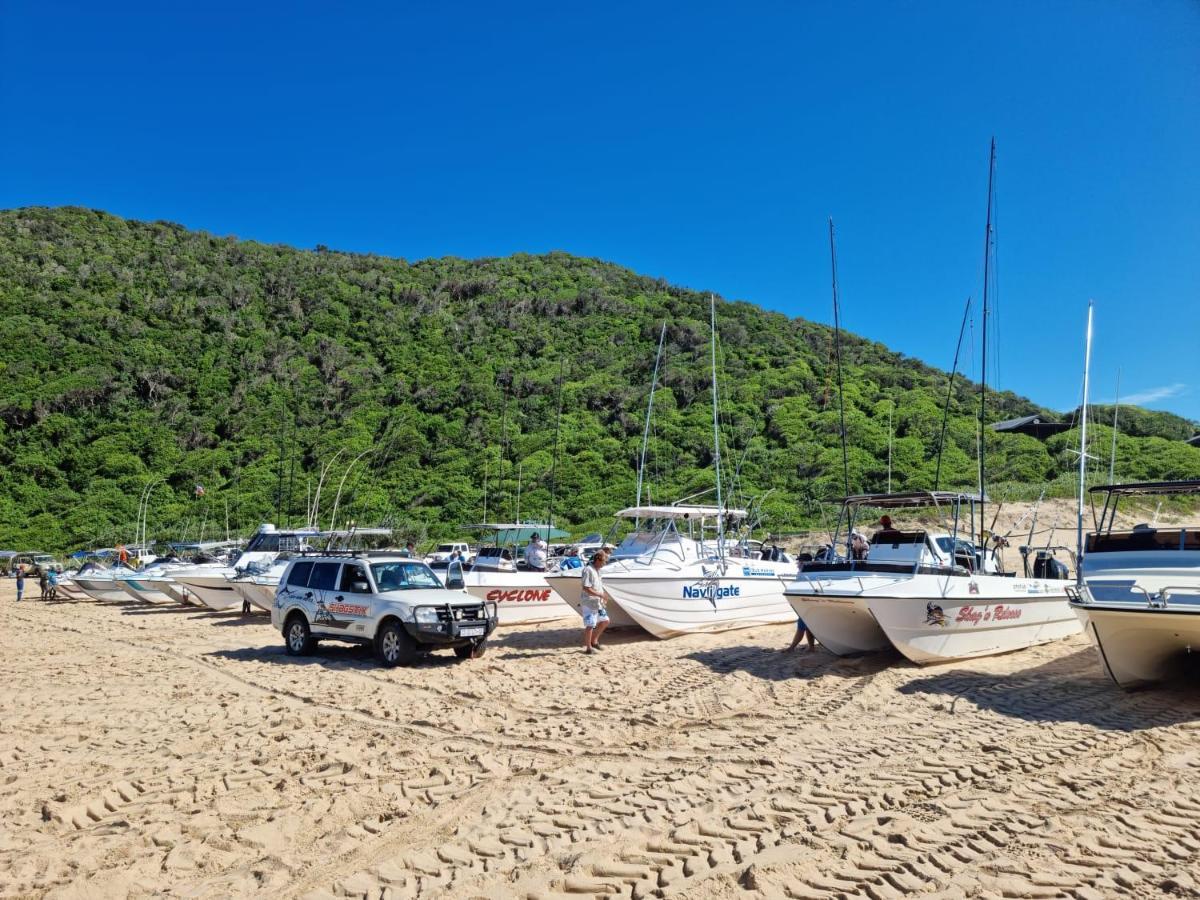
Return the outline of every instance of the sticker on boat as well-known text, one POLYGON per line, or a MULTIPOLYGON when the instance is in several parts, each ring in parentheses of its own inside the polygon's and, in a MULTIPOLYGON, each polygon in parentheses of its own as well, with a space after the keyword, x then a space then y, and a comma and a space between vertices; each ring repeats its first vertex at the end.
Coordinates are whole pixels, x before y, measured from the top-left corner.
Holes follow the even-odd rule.
POLYGON ((485 600, 500 602, 548 602, 552 591, 548 589, 519 589, 507 590, 495 589, 488 592, 485 600))
POLYGON ((700 587, 690 586, 683 586, 682 591, 683 599, 715 599, 740 596, 740 586, 716 587, 709 585, 700 587))
POLYGON ((943 608, 931 602, 928 602, 926 608, 926 615, 925 624, 943 627, 947 626, 943 608))

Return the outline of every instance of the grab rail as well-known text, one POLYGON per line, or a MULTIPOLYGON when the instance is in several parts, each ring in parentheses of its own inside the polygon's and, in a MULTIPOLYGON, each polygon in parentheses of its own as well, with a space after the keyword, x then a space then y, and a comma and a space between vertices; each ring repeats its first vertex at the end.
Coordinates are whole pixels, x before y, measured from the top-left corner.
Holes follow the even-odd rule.
POLYGON ((1195 585, 1173 585, 1161 588, 1158 594, 1161 608, 1167 608, 1169 598, 1169 592, 1174 591, 1185 591, 1200 596, 1200 589, 1195 585))

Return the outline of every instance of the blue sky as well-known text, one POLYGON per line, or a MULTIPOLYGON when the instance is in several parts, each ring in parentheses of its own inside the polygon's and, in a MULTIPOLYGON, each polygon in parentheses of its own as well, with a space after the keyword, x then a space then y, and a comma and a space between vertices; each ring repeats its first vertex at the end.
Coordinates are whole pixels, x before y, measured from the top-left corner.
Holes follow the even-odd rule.
POLYGON ((497 255, 558 249, 610 259, 644 273, 822 321, 830 321, 827 216, 836 219, 846 327, 938 366, 949 367, 964 298, 980 294, 988 140, 998 140, 999 385, 1061 410, 1078 403, 1086 300, 1096 299, 1095 400, 1111 400, 1120 366, 1123 395, 1199 420, 1200 224, 1200 4, 1187 0, 1027 3, 708 3, 74 4, 8 0, 0 12, 0 206, 77 204, 272 242, 421 257, 497 255))

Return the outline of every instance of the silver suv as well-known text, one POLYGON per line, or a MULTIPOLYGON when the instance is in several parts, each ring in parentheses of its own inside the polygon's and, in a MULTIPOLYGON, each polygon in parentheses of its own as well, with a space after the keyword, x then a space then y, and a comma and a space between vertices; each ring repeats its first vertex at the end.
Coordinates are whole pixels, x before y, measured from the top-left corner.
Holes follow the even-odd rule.
POLYGON ((271 612, 272 625, 282 632, 289 655, 311 654, 321 639, 373 644, 379 660, 386 666, 410 663, 422 654, 441 647, 452 648, 460 659, 480 656, 497 622, 496 604, 477 600, 463 591, 461 566, 454 562, 448 570, 445 585, 423 561, 392 551, 303 554, 292 559, 282 576, 271 612))

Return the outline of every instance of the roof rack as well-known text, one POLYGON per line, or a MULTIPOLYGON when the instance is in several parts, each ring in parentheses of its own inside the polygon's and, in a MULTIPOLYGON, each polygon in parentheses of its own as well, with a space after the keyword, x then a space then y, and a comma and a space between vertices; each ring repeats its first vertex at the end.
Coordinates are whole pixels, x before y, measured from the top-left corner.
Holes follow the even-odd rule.
POLYGON ((361 558, 392 557, 408 558, 417 561, 423 561, 420 557, 412 556, 405 557, 402 550, 351 550, 342 549, 338 550, 319 550, 289 551, 294 558, 330 557, 345 558, 361 558))

